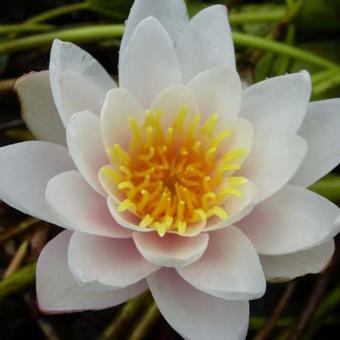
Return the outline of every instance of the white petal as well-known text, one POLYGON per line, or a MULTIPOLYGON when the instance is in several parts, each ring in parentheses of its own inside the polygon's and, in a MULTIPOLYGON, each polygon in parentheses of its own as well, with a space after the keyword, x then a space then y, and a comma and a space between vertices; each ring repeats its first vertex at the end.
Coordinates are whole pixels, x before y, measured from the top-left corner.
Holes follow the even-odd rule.
POLYGON ((229 214, 229 218, 226 220, 222 220, 216 217, 212 217, 207 221, 207 225, 204 231, 212 231, 222 229, 227 227, 231 225, 240 220, 249 214, 250 214, 255 204, 255 199, 258 192, 257 187, 253 182, 249 182, 239 189, 243 192, 243 197, 230 197, 220 206, 229 214))
POLYGON ((301 124, 307 109, 311 93, 311 83, 310 76, 306 70, 298 73, 280 76, 265 80, 249 87, 243 92, 240 116, 250 120, 255 126, 265 130, 292 133, 296 133, 301 124))
POLYGON ((266 287, 265 279, 257 253, 253 246, 246 236, 237 228, 231 226, 222 230, 210 234, 209 246, 203 256, 196 262, 183 268, 177 268, 178 273, 188 282, 198 289, 214 296, 221 298, 232 300, 246 300, 258 298, 264 294, 266 287))
POLYGON ((270 196, 287 184, 296 172, 303 160, 307 151, 307 144, 300 136, 293 134, 288 134, 265 130, 257 129, 254 140, 254 144, 251 153, 242 167, 241 174, 257 184, 259 192, 256 201, 258 202, 263 200, 270 196))
POLYGON ((87 284, 101 284, 116 288, 124 288, 140 281, 152 273, 156 271, 159 267, 147 262, 139 253, 131 239, 118 239, 96 236, 75 232, 72 236, 68 251, 68 259, 70 269, 74 276, 79 282, 87 284))
POLYGON ((105 193, 98 179, 98 172, 101 167, 109 163, 109 161, 104 149, 101 136, 100 123, 100 119, 94 114, 85 110, 84 112, 80 112, 73 115, 67 127, 67 142, 70 154, 79 171, 86 180, 91 186, 95 190, 99 193, 105 196, 105 193))
POLYGON ((186 27, 184 32, 180 35, 176 44, 176 48, 182 71, 183 79, 185 83, 189 81, 196 75, 203 71, 205 71, 214 66, 223 64, 227 64, 230 69, 235 69, 235 56, 230 27, 228 21, 228 16, 226 7, 219 5, 215 5, 207 8, 198 13, 190 22, 186 27))
POLYGON ((189 88, 182 85, 177 85, 175 86, 171 86, 164 90, 158 95, 154 101, 151 106, 151 111, 155 112, 160 111, 162 112, 162 119, 163 127, 164 131, 174 123, 176 116, 179 111, 184 107, 188 110, 184 125, 188 125, 192 120, 198 112, 198 108, 196 100, 192 92, 189 88))
POLYGON ((71 171, 57 175, 49 181, 46 190, 46 200, 55 215, 63 224, 69 228, 86 233, 102 236, 117 238, 128 238, 132 236, 127 230, 116 223, 109 212, 108 208, 106 204, 106 199, 94 191, 77 171, 71 171))
POLYGON ((35 73, 31 73, 20 78, 19 78, 15 84, 15 89, 18 93, 22 109, 22 116, 26 124, 37 139, 52 142, 57 144, 66 145, 65 129, 61 121, 59 114, 55 105, 50 86, 49 74, 48 70, 35 73))
POLYGON ((308 143, 308 151, 305 159, 298 171, 292 180, 293 184, 307 187, 315 182, 332 170, 340 163, 340 148, 336 147, 338 144, 340 132, 340 98, 334 99, 311 103, 308 108, 306 116, 299 133, 308 143))
POLYGON ((148 108, 159 93, 170 85, 181 84, 182 80, 179 64, 173 44, 167 32, 157 19, 149 17, 138 24, 131 38, 130 42, 122 59, 119 71, 120 87, 127 89, 137 98, 144 108, 148 108))
POLYGON ((163 237, 159 237, 157 233, 141 233, 135 232, 133 235, 133 239, 139 251, 144 257, 148 261, 157 265, 168 267, 182 267, 190 264, 198 260, 204 253, 208 245, 209 238, 208 234, 202 233, 195 237, 183 237, 173 234, 167 234, 163 237))
POLYGON ((209 339, 218 340, 238 340, 245 339, 248 327, 249 309, 249 303, 246 301, 228 301, 211 296, 197 290, 186 282, 172 269, 163 269, 148 277, 147 281, 152 294, 161 312, 170 325, 185 339, 200 340, 205 340, 209 339))
POLYGON ((253 243, 260 254, 269 255, 282 255, 296 252, 311 248, 321 244, 330 239, 337 234, 340 229, 335 221, 339 214, 340 210, 336 205, 324 198, 304 188, 287 185, 273 196, 256 206, 253 212, 237 224, 253 243))
POLYGON ((113 80, 99 63, 89 54, 74 44, 56 39, 53 43, 51 51, 50 66, 49 65, 51 87, 55 103, 57 107, 62 120, 66 127, 70 118, 74 113, 87 110, 99 114, 105 96, 108 91, 116 86, 113 80))
POLYGON ((17 209, 25 213, 58 225, 59 223, 49 211, 45 199, 45 191, 49 179, 62 172, 75 169, 72 161, 68 156, 66 148, 59 145, 45 142, 31 141, 11 145, 0 148, 0 197, 4 202, 17 209))
POLYGON ((44 248, 40 255, 37 266, 36 278, 37 294, 40 309, 48 313, 77 312, 75 311, 104 309, 118 305, 129 299, 133 298, 146 290, 146 283, 143 281, 137 284, 124 289, 105 291, 96 290, 86 285, 80 286, 74 279, 68 267, 67 258, 67 250, 72 233, 68 231, 64 231, 48 243, 44 248))
POLYGON ((211 114, 217 114, 224 119, 229 119, 236 118, 239 112, 241 101, 241 82, 238 74, 235 69, 231 69, 226 65, 218 65, 195 76, 187 85, 193 92, 198 102, 200 112, 203 116, 207 116, 211 114))
POLYGON ((260 256, 261 263, 267 280, 271 282, 281 282, 288 281, 307 274, 315 274, 320 272, 326 268, 330 261, 335 251, 335 245, 333 240, 330 241, 311 249, 289 254, 290 255, 272 256, 266 256, 264 255, 260 256))
POLYGON ((101 131, 103 142, 106 149, 117 143, 119 144, 124 148, 128 149, 131 139, 131 133, 129 125, 129 117, 134 117, 139 122, 143 121, 144 115, 143 109, 133 96, 127 90, 121 88, 115 89, 108 92, 104 102, 103 108, 101 114, 101 131))
POLYGON ((169 1, 153 0, 135 0, 131 9, 129 17, 127 21, 125 31, 121 42, 120 53, 120 58, 123 57, 135 29, 140 22, 150 16, 155 17, 165 28, 174 42, 176 41, 178 36, 183 30, 188 21, 188 15, 186 10, 186 6, 183 0, 173 0, 169 1))

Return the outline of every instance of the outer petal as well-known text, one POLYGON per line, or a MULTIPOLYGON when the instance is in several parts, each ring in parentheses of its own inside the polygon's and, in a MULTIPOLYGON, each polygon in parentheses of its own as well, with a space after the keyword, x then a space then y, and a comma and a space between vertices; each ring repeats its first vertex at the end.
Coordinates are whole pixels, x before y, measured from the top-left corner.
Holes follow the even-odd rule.
POLYGON ((48 71, 41 71, 43 72, 32 73, 21 77, 15 84, 15 89, 18 93, 22 109, 22 116, 26 124, 35 136, 38 139, 55 143, 57 144, 66 145, 65 129, 62 123, 53 99, 50 84, 48 71))
POLYGON ((112 88, 116 87, 115 83, 100 64, 89 54, 85 51, 73 44, 56 39, 52 45, 50 61, 50 77, 51 87, 55 103, 65 127, 66 126, 72 114, 86 110, 99 114, 106 93, 112 88))
POLYGON ((148 108, 157 95, 164 89, 171 85, 183 83, 177 56, 170 37, 164 28, 156 18, 149 17, 138 24, 132 36, 129 44, 123 57, 122 58, 119 71, 120 87, 128 89, 140 102, 144 108, 148 108))
POLYGON ((250 120, 255 126, 268 131, 276 131, 290 133, 296 133, 301 124, 307 109, 311 92, 311 81, 308 72, 303 71, 293 74, 280 76, 265 80, 247 88, 243 93, 240 116, 250 120))
POLYGON ((108 92, 104 102, 103 108, 101 114, 101 130, 102 138, 105 148, 108 148, 117 143, 123 147, 128 149, 131 139, 131 134, 129 122, 129 117, 134 117, 140 123, 143 119, 143 109, 136 99, 132 96, 130 92, 121 88, 115 89, 108 92))
POLYGON ((104 196, 105 192, 99 182, 98 177, 98 172, 101 167, 108 163, 108 159, 102 142, 100 126, 100 119, 94 114, 85 110, 84 112, 80 112, 73 115, 67 128, 67 142, 70 154, 79 171, 93 189, 104 196))
POLYGON ((214 66, 222 64, 227 64, 230 69, 235 69, 235 57, 233 44, 230 27, 228 23, 228 16, 226 7, 219 5, 215 5, 207 8, 198 13, 190 22, 186 27, 184 32, 179 37, 176 46, 176 48, 182 71, 183 79, 185 83, 192 79, 196 75, 203 71, 205 71, 214 66))
POLYGON ((300 187, 291 186, 287 186, 271 197, 257 206, 251 215, 240 221, 237 225, 250 239, 259 253, 265 255, 282 255, 304 250, 320 245, 330 239, 337 234, 339 230, 339 225, 334 222, 339 214, 340 210, 336 205, 324 198, 310 191, 300 187))
POLYGON ((176 41, 178 36, 183 30, 188 21, 188 16, 185 4, 183 0, 173 0, 169 1, 159 0, 136 0, 133 5, 127 22, 120 49, 120 58, 122 58, 129 43, 135 29, 140 22, 150 16, 155 17, 165 28, 174 42, 176 41))
POLYGON ((130 285, 138 282, 157 270, 159 267, 146 262, 137 250, 132 240, 127 240, 108 238, 89 235, 76 232, 71 237, 68 253, 68 258, 70 270, 78 281, 82 283, 101 284, 116 288, 124 288, 130 285))
POLYGON ((304 161, 296 174, 292 180, 292 183, 306 187, 312 184, 331 171, 334 167, 338 165, 340 161, 340 148, 334 146, 338 145, 340 132, 340 98, 311 103, 308 108, 307 114, 299 132, 299 134, 308 142, 308 152, 304 161))
POLYGON ((124 289, 105 291, 96 290, 88 286, 80 286, 74 279, 68 267, 67 260, 67 249, 72 232, 64 231, 47 244, 40 255, 37 266, 36 279, 38 301, 40 309, 45 312, 52 313, 74 312, 79 311, 86 310, 105 309, 122 303, 136 296, 146 290, 146 285, 144 281, 124 289))
POLYGON ((333 240, 330 241, 311 249, 294 253, 288 255, 276 256, 260 256, 261 263, 267 280, 273 282, 281 282, 288 281, 300 276, 318 273, 325 269, 329 263, 335 251, 335 245, 333 240))
POLYGON ((231 119, 237 117, 241 103, 241 82, 238 74, 234 68, 230 69, 227 65, 219 65, 212 68, 199 74, 190 81, 187 86, 192 90, 198 102, 200 113, 205 116, 216 113, 224 119, 231 119))
POLYGON ((188 282, 198 289, 214 296, 221 298, 232 300, 247 300, 261 297, 265 291, 266 285, 264 276, 258 256, 250 241, 241 231, 231 225, 230 227, 214 233, 210 233, 210 239, 208 249, 198 261, 190 265, 183 268, 177 268, 178 273, 188 282))
POLYGON ((52 210, 60 221, 69 228, 86 233, 102 236, 117 238, 128 238, 132 236, 130 232, 118 225, 113 219, 108 210, 105 199, 94 191, 91 188, 77 171, 70 171, 58 175, 49 181, 46 190, 46 200, 52 210))
POLYGON ((254 144, 251 153, 242 167, 241 174, 257 184, 259 192, 256 201, 262 201, 273 194, 289 182, 289 181, 296 172, 302 162, 307 150, 307 144, 300 136, 293 134, 288 134, 265 130, 261 130, 257 129, 254 140, 254 144))
POLYGON ((245 338, 247 333, 249 313, 249 304, 245 301, 228 301, 210 296, 196 289, 187 283, 172 269, 163 269, 148 277, 147 281, 152 294, 162 314, 172 327, 186 339, 204 340, 208 339, 221 340, 240 340, 245 338))
POLYGON ((0 196, 2 200, 11 206, 28 214, 55 224, 60 223, 49 212, 45 199, 45 189, 48 181, 56 175, 62 172, 75 169, 72 161, 68 156, 66 148, 52 143, 33 141, 10 145, 0 148, 0 196))
POLYGON ((173 234, 167 234, 163 237, 159 237, 157 233, 141 233, 135 232, 132 236, 137 248, 147 261, 165 267, 182 267, 190 264, 198 260, 204 253, 208 245, 209 236, 205 232, 195 237, 183 237, 173 234))

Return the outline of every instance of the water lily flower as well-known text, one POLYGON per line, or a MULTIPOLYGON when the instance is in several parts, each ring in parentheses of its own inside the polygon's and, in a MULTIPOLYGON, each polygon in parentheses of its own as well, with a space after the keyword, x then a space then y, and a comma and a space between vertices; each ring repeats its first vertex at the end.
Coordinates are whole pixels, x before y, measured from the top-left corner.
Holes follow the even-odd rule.
POLYGON ((56 313, 108 308, 134 297, 149 288, 161 312, 172 327, 187 339, 244 339, 247 333, 250 301, 264 295, 267 280, 282 281, 323 270, 334 252, 334 237, 339 231, 339 208, 328 200, 310 191, 306 188, 332 170, 340 162, 340 149, 337 142, 340 129, 340 99, 310 103, 311 83, 309 74, 305 71, 264 80, 243 90, 236 70, 234 49, 225 6, 214 6, 204 9, 189 21, 184 1, 136 0, 132 8, 121 45, 119 63, 119 86, 89 54, 73 44, 56 40, 52 46, 49 70, 23 76, 16 85, 27 125, 39 140, 10 145, 0 149, 0 197, 8 204, 26 213, 67 229, 49 242, 40 255, 37 270, 37 291, 40 308, 48 313, 56 313))

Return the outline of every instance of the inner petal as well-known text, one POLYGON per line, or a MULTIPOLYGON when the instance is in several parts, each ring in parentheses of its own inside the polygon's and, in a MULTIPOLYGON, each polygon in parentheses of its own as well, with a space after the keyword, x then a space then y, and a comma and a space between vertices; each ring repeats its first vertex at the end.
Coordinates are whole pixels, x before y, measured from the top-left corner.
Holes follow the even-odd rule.
POLYGON ((118 212, 129 212, 139 219, 139 227, 156 230, 160 236, 164 236, 167 232, 175 232, 182 235, 190 233, 190 228, 194 228, 199 223, 205 222, 212 217, 224 220, 229 218, 227 201, 232 198, 243 199, 243 188, 248 181, 245 177, 237 176, 236 172, 241 169, 241 163, 247 155, 249 150, 234 143, 236 134, 240 133, 233 124, 222 129, 217 127, 219 119, 218 114, 212 114, 204 122, 199 114, 190 116, 188 107, 184 105, 173 115, 174 119, 165 125, 162 118, 163 114, 161 109, 145 111, 144 120, 140 125, 133 116, 128 117, 131 133, 130 145, 127 149, 118 144, 114 144, 106 150, 111 163, 101 168, 99 174, 103 188, 112 197, 119 197, 118 212))

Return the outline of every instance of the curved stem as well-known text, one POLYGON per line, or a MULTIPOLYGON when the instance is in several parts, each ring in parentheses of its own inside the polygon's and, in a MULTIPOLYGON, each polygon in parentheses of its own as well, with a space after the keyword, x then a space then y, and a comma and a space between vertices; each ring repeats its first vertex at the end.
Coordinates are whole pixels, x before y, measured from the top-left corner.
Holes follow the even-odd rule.
POLYGON ((129 339, 132 340, 138 340, 147 339, 147 336, 152 327, 157 323, 161 316, 161 314, 156 304, 153 302, 149 307, 146 312, 143 313, 144 315, 140 321, 138 322, 133 331, 129 339))
POLYGON ((0 55, 26 50, 43 46, 50 45, 54 39, 58 38, 64 40, 81 43, 97 41, 101 39, 105 39, 121 37, 124 31, 124 25, 99 25, 97 26, 91 26, 68 29, 47 33, 21 38, 6 42, 0 44, 0 55))
POLYGON ((340 200, 340 176, 330 175, 325 178, 317 182, 309 187, 309 189, 330 200, 334 202, 339 202, 340 200))
POLYGON ((332 68, 340 66, 322 57, 295 47, 289 46, 285 44, 254 36, 238 32, 234 32, 233 37, 235 45, 238 46, 251 47, 261 49, 279 54, 285 56, 289 57, 323 68, 329 69, 332 68))
POLYGON ((313 93, 314 96, 319 96, 328 90, 337 86, 340 85, 340 72, 335 70, 334 70, 332 75, 331 75, 322 81, 321 81, 314 86, 313 93))
POLYGON ((98 340, 102 340, 119 339, 126 333, 126 329, 129 323, 137 317, 143 314, 145 310, 151 302, 151 297, 149 291, 147 291, 133 299, 125 303, 124 307, 120 309, 119 313, 109 325, 105 329, 103 333, 99 336, 98 340))
POLYGON ((0 299, 1 299, 11 294, 20 290, 33 283, 35 279, 36 263, 31 263, 16 272, 10 276, 0 281, 0 299))
POLYGON ((48 31, 54 28, 54 26, 50 25, 34 24, 30 24, 24 23, 22 24, 18 24, 0 25, 0 34, 5 34, 23 32, 39 32, 48 31))
POLYGON ((32 17, 25 22, 28 23, 38 23, 50 20, 59 16, 63 15, 77 11, 90 9, 89 3, 85 2, 79 2, 81 3, 77 3, 68 5, 50 10, 32 17))
POLYGON ((252 23, 271 22, 275 22, 285 17, 286 12, 285 9, 280 9, 282 10, 277 10, 269 12, 260 12, 262 11, 256 12, 252 12, 246 13, 248 12, 240 13, 233 13, 229 15, 229 21, 231 25, 235 25, 247 23, 252 23))

